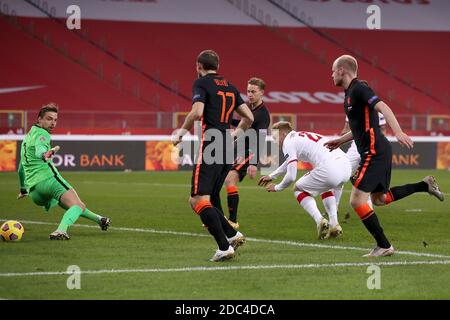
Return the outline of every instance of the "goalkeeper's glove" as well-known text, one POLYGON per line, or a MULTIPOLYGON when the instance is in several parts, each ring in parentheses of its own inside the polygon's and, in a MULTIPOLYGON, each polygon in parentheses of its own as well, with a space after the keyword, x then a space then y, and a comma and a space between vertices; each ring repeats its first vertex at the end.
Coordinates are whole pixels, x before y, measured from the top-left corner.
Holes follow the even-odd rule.
POLYGON ((59 146, 56 146, 52 148, 51 149, 44 153, 42 157, 44 161, 48 161, 49 160, 53 157, 56 152, 58 152, 60 148, 59 146))
POLYGON ((29 195, 28 194, 28 193, 26 189, 25 188, 21 188, 20 191, 20 192, 17 197, 18 200, 23 198, 29 195))

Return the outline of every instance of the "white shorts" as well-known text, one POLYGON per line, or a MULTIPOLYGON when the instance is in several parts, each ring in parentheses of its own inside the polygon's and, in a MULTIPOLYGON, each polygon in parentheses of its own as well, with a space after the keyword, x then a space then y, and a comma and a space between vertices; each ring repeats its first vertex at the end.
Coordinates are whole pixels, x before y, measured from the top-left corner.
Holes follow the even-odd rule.
POLYGON ((349 180, 351 175, 351 166, 348 158, 342 155, 337 157, 332 161, 326 163, 315 168, 301 177, 295 184, 296 188, 302 191, 308 192, 313 197, 333 189, 341 188, 343 184, 349 180))
POLYGON ((350 162, 351 166, 351 173, 353 174, 355 172, 359 165, 361 159, 355 143, 353 140, 349 149, 348 149, 346 154, 350 162))

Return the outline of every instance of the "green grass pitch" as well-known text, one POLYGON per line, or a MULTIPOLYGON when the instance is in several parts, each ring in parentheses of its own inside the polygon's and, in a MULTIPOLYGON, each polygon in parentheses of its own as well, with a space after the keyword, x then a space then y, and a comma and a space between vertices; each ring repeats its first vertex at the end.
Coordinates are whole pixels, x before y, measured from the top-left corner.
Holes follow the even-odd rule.
MULTIPOLYGON (((92 211, 112 218, 112 228, 105 233, 89 221, 82 218, 69 230, 71 241, 49 241, 48 236, 56 227, 63 213, 62 209, 56 208, 47 213, 32 203, 30 199, 15 200, 19 188, 16 173, 0 173, 0 219, 14 219, 22 222, 26 231, 21 242, 0 242, 0 298, 7 299, 450 299, 450 212, 449 207, 450 171, 397 170, 393 173, 392 186, 421 180, 427 174, 434 174, 447 198, 443 203, 427 194, 418 194, 376 210, 388 237, 399 252, 395 256, 378 259, 368 259, 361 256, 375 245, 372 239, 348 204, 351 185, 347 183, 340 207, 339 219, 344 230, 343 238, 323 241, 316 240, 315 226, 312 220, 299 206, 290 191, 271 194, 256 186, 256 180, 246 179, 240 186, 239 223, 248 240, 234 260, 218 263, 208 262, 217 246, 201 225, 201 221, 189 207, 190 172, 163 172, 63 173, 64 177, 74 186, 81 198, 92 211), (68 275, 64 273, 71 264, 81 268, 81 290, 68 290, 67 285, 68 275), (381 289, 369 290, 367 269, 370 264, 380 264, 381 289), (348 211, 351 218, 344 219, 348 211)), ((223 192, 222 202, 226 208, 226 196, 223 192)), ((319 197, 319 207, 323 208, 319 197)))

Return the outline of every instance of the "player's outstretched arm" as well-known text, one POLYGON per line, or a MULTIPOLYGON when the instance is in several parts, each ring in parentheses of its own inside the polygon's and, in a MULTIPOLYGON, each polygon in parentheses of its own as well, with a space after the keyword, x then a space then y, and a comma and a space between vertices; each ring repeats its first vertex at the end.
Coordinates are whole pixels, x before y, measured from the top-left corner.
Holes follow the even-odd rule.
POLYGON ((296 180, 297 172, 297 161, 295 160, 293 161, 289 161, 286 167, 286 173, 283 179, 278 185, 270 184, 265 189, 269 192, 276 192, 281 191, 287 188, 290 184, 296 180))
POLYGON ((51 159, 60 149, 60 147, 58 146, 56 146, 47 151, 42 154, 42 159, 45 161, 47 161, 51 159))
POLYGON ((195 102, 192 107, 192 109, 186 117, 184 122, 181 128, 177 130, 176 131, 174 135, 172 135, 172 141, 175 146, 181 142, 182 138, 187 132, 191 130, 195 122, 196 121, 200 120, 203 115, 204 107, 204 103, 202 102, 195 102))
MULTIPOLYGON (((275 185, 271 183, 269 184, 274 179, 282 174, 285 174, 283 181, 279 184, 282 185, 285 183, 288 183, 288 186, 292 181, 288 182, 286 177, 291 175, 287 174, 289 162, 288 160, 285 161, 275 170, 273 172, 266 176, 261 177, 259 181, 258 180, 258 185, 261 186, 266 187, 266 190, 270 192, 275 192, 275 185)), ((297 169, 295 166, 295 177, 296 175, 297 169)), ((296 167, 296 163, 295 161, 295 165, 296 167)))
POLYGON ((285 160, 280 166, 267 176, 267 177, 271 179, 267 181, 271 181, 276 178, 282 174, 285 174, 287 170, 288 160, 285 160))
POLYGON ((345 134, 341 136, 338 138, 327 141, 324 145, 326 147, 331 151, 332 151, 338 148, 342 145, 352 140, 353 138, 352 132, 350 131, 345 134))
POLYGON ((410 150, 413 146, 413 142, 411 138, 406 134, 402 130, 393 112, 390 107, 386 104, 381 101, 375 105, 374 109, 379 112, 383 114, 385 118, 387 123, 391 128, 396 138, 401 145, 406 147, 410 150))
POLYGON ((268 175, 261 177, 258 182, 258 185, 263 187, 267 186, 268 183, 272 181, 277 177, 282 174, 284 174, 286 173, 288 161, 284 161, 282 165, 281 164, 278 168, 268 175))
POLYGON ((346 121, 344 126, 342 130, 341 131, 340 136, 341 136, 349 132, 350 130, 351 132, 348 121, 346 121))
POLYGON ((273 180, 273 178, 267 175, 265 176, 263 176, 259 179, 258 184, 258 185, 263 187, 267 185, 269 182, 273 180))

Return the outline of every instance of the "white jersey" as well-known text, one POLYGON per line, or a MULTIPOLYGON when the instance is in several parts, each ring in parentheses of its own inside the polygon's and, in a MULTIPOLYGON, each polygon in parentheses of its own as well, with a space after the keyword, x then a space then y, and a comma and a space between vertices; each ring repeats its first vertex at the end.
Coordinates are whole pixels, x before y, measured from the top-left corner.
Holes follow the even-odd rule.
POLYGON ((310 163, 313 167, 317 167, 327 161, 332 161, 339 155, 345 155, 343 151, 338 148, 330 152, 328 148, 324 146, 325 142, 329 141, 329 139, 316 133, 301 131, 299 132, 291 131, 286 137, 283 143, 283 153, 288 162, 297 160, 310 163))
POLYGON ((291 131, 286 137, 283 143, 283 152, 286 159, 282 165, 268 176, 273 179, 285 173, 283 180, 275 186, 275 191, 281 191, 290 185, 296 179, 297 171, 297 161, 309 162, 315 168, 297 181, 296 186, 298 190, 302 190, 307 192, 314 196, 339 186, 339 187, 350 178, 351 168, 349 161, 345 154, 342 150, 338 149, 331 151, 323 144, 330 139, 315 133, 302 131, 299 132, 291 131))

